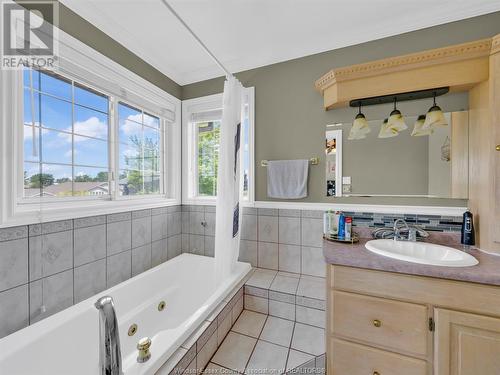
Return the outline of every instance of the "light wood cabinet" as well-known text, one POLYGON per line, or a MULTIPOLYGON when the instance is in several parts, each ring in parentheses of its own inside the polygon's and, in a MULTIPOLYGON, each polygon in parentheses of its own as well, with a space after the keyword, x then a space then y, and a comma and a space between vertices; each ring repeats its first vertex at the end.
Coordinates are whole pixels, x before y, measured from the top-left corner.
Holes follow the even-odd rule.
POLYGON ((495 203, 494 211, 495 219, 492 224, 493 235, 493 239, 500 250, 500 104, 500 34, 493 39, 492 54, 490 58, 490 74, 492 81, 492 102, 494 103, 492 107, 493 113, 492 117, 494 145, 495 151, 493 151, 493 155, 494 191, 492 195, 495 203))
POLYGON ((412 374, 443 375, 500 375, 500 287, 426 277, 330 265, 328 271, 327 369, 329 375, 374 375, 412 374))
POLYGON ((332 291, 333 333, 337 336, 353 339, 386 349, 419 356, 426 356, 427 352, 428 318, 428 310, 426 306, 355 294, 336 291, 332 291))
POLYGON ((492 38, 492 45, 489 60, 489 79, 471 88, 469 92, 470 133, 469 140, 470 149, 469 156, 469 205, 475 216, 476 244, 482 249, 494 252, 500 253, 500 151, 495 150, 500 143, 500 34, 492 38))
POLYGON ((343 340, 335 339, 331 339, 331 344, 333 356, 333 373, 337 374, 352 375, 371 375, 375 374, 384 375, 423 375, 427 374, 426 362, 424 361, 367 346, 357 344, 343 340))
POLYGON ((500 319, 475 314, 471 314, 444 309, 436 308, 435 313, 436 328, 435 335, 435 373, 441 375, 459 375, 500 374, 500 319))

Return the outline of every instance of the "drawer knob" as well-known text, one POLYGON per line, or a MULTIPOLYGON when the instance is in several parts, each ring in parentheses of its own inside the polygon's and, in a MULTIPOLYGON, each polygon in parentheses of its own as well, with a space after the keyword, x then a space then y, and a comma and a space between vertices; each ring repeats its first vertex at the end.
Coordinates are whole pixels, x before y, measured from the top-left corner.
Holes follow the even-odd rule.
POLYGON ((500 151, 500 145, 497 145, 496 147, 496 151, 500 151))
POLYGON ((373 375, 380 375, 380 373, 376 371, 375 372, 374 370, 373 375))
MULTIPOLYGON (((373 320, 373 325, 378 328, 381 327, 382 323, 380 320, 376 319, 373 320)), ((375 373, 373 374, 375 375, 375 373)))

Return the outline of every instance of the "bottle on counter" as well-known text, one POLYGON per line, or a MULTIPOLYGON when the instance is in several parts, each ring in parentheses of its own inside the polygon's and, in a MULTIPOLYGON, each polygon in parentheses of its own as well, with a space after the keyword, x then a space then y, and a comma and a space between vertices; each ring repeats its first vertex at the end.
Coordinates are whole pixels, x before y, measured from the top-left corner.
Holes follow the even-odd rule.
POLYGON ((461 243, 466 246, 471 246, 475 245, 475 235, 473 221, 473 215, 470 211, 466 211, 463 215, 463 220, 461 230, 461 243))
POLYGON ((338 211, 336 211, 332 216, 332 226, 330 230, 330 234, 334 236, 337 236, 338 234, 339 222, 339 216, 340 216, 338 211))
POLYGON ((343 240, 345 237, 345 217, 343 213, 342 212, 339 214, 338 233, 337 237, 339 240, 343 240))
POLYGON ((331 210, 329 210, 325 212, 323 217, 324 221, 324 228, 323 232, 325 236, 328 236, 330 234, 332 226, 333 226, 333 211, 331 210))
POLYGON ((350 241, 352 237, 352 217, 346 217, 345 220, 345 240, 349 240, 350 241))

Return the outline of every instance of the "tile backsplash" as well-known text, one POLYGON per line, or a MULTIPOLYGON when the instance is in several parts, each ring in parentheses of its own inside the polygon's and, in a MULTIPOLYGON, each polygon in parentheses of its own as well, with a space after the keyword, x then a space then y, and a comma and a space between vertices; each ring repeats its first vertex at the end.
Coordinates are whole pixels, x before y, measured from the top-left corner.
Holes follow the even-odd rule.
POLYGON ((345 212, 346 215, 353 217, 353 222, 354 226, 365 227, 392 227, 396 219, 402 218, 409 224, 417 225, 428 231, 453 232, 458 232, 461 230, 462 216, 450 216, 428 215, 402 214, 363 213, 345 212))
MULTIPOLYGON (((184 252, 214 257, 215 247, 215 206, 175 206, 159 208, 0 229, 0 338, 44 318, 128 279, 184 252)), ((325 276, 325 267, 322 252, 323 211, 258 208, 244 208, 242 220, 240 254, 239 259, 257 267, 321 277, 325 276)), ((372 227, 391 226, 396 218, 402 218, 432 231, 456 232, 460 230, 461 217, 359 213, 345 213, 352 217, 355 227, 372 227)))

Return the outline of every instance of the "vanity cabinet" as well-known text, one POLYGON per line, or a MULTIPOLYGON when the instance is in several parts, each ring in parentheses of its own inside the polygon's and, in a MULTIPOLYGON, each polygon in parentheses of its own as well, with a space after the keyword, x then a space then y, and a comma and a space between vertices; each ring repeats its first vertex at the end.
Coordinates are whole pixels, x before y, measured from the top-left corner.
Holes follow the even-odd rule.
POLYGON ((328 289, 327 354, 329 375, 409 375, 500 375, 500 287, 426 277, 363 269, 343 266, 328 265, 328 289))
POLYGON ((500 374, 500 319, 491 317, 438 308, 435 311, 436 328, 435 335, 435 368, 437 374, 500 374))

